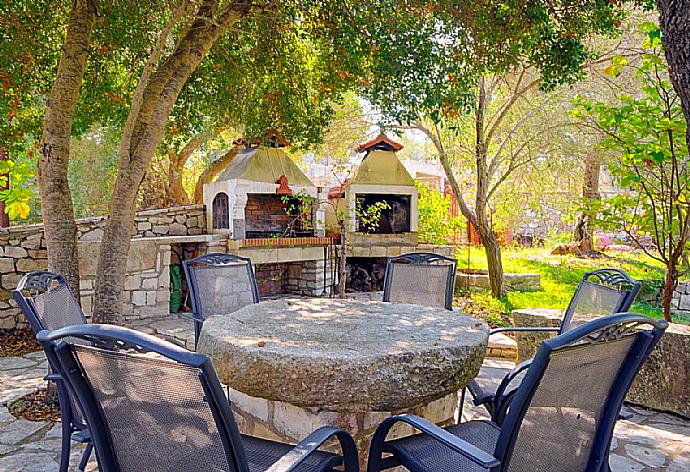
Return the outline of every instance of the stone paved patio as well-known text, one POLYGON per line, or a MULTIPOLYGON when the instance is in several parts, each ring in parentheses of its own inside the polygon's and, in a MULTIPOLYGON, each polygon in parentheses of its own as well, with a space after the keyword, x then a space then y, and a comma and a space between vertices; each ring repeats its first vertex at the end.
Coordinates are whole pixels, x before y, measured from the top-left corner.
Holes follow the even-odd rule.
MULTIPOLYGON (((60 446, 60 425, 47 422, 32 422, 16 418, 9 413, 7 405, 23 395, 31 392, 44 383, 42 379, 47 370, 46 360, 41 351, 20 357, 0 358, 0 472, 44 472, 57 471, 60 446)), ((645 472, 652 471, 685 472, 690 471, 690 421, 668 414, 632 407, 624 408, 635 415, 629 420, 620 421, 616 427, 611 456, 611 467, 614 472, 645 472)), ((175 331, 175 336, 180 339, 189 339, 187 327, 180 328, 180 322, 171 323, 166 321, 147 327, 147 331, 161 333, 175 331)), ((491 358, 484 361, 498 375, 512 367, 512 362, 501 359, 491 358)), ((70 470, 75 470, 84 447, 74 442, 70 470)), ((466 405, 463 416, 465 420, 484 416, 480 408, 470 408, 466 405)), ((86 470, 97 470, 96 464, 92 461, 86 470)))

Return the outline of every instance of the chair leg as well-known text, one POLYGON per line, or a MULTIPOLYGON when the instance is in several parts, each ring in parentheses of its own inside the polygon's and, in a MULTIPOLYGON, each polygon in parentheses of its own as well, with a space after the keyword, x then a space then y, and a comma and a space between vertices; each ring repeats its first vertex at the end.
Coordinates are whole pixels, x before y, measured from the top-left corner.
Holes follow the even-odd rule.
POLYGON ((458 420, 457 422, 458 424, 462 423, 462 418, 464 407, 465 400, 466 396, 466 387, 463 387, 462 391, 461 389, 461 394, 459 406, 458 420))
POLYGON ((93 444, 92 442, 88 442, 85 449, 80 462, 79 465, 79 470, 83 471, 85 470, 91 455, 93 448, 93 444))
POLYGON ((62 434, 62 438, 60 459, 60 463, 59 472, 67 472, 69 468, 70 455, 71 447, 71 427, 68 421, 62 421, 61 424, 62 434))

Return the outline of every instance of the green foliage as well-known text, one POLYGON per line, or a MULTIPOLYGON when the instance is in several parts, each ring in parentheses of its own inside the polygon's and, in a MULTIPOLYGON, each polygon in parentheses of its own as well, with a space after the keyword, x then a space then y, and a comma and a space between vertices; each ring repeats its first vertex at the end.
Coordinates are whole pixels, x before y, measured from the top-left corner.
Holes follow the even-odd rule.
POLYGON ((72 138, 68 175, 75 216, 77 218, 105 215, 108 211, 108 206, 117 171, 117 149, 119 134, 119 129, 111 127, 96 126, 82 135, 80 139, 72 138))
MULTIPOLYGON (((609 165, 609 170, 623 192, 603 200, 599 212, 602 226, 611 229, 623 228, 634 240, 650 233, 656 248, 655 257, 664 262, 674 264, 687 242, 688 230, 688 203, 690 199, 688 159, 688 151, 685 138, 687 126, 680 103, 667 77, 667 72, 663 57, 658 26, 645 22, 641 29, 648 34, 644 43, 645 53, 635 73, 641 93, 634 95, 622 94, 614 105, 578 99, 578 116, 591 116, 605 136, 601 144, 604 150, 618 153, 620 158, 609 165)), ((625 63, 614 58, 614 67, 623 67, 625 63)))
POLYGON ((0 201, 5 202, 5 211, 11 220, 22 219, 28 219, 30 212, 30 207, 28 203, 34 196, 33 191, 26 186, 26 182, 30 179, 34 177, 34 173, 27 164, 17 164, 11 160, 0 161, 0 187, 5 187, 9 181, 12 182, 11 188, 0 191, 0 201))
MULTIPOLYGON (((500 308, 498 304, 502 305, 503 316, 507 320, 511 309, 530 308, 552 308, 565 310, 576 288, 584 273, 605 266, 624 270, 634 279, 648 281, 648 285, 658 285, 664 276, 664 268, 661 264, 640 251, 607 256, 604 264, 601 259, 585 259, 572 256, 550 256, 547 249, 533 249, 508 249, 502 252, 504 271, 514 273, 538 273, 541 277, 542 290, 526 292, 508 291, 505 300, 500 302, 490 297, 490 292, 474 292, 469 295, 480 312, 489 314, 496 324, 502 324, 497 320, 496 311, 500 308)), ((463 248, 456 253, 459 268, 486 269, 486 259, 482 248, 463 248)), ((630 310, 657 318, 662 317, 661 308, 637 301, 630 310)), ((682 317, 673 314, 675 322, 685 322, 682 317)))
POLYGON ((405 123, 425 115, 435 122, 466 112, 475 104, 473 89, 479 77, 489 74, 500 74, 517 65, 527 64, 539 71, 543 90, 551 90, 560 85, 575 82, 583 75, 582 66, 591 55, 584 42, 594 33, 614 34, 625 13, 617 2, 594 0, 577 1, 569 0, 525 2, 521 0, 506 0, 486 2, 414 1, 405 3, 405 8, 401 8, 399 2, 390 0, 379 2, 363 2, 353 5, 349 28, 343 27, 352 48, 365 57, 372 53, 364 65, 367 79, 363 83, 366 96, 379 107, 388 119, 405 123))
POLYGON ((364 206, 363 199, 357 199, 355 211, 356 212, 357 220, 364 229, 368 232, 372 232, 378 229, 381 219, 381 213, 383 210, 390 209, 390 205, 384 201, 378 201, 365 207, 364 206))
POLYGON ((11 220, 26 219, 30 218, 30 214, 34 212, 32 207, 35 200, 34 186, 35 166, 32 159, 35 154, 34 142, 30 138, 14 147, 14 157, 7 160, 0 160, 0 188, 6 188, 0 191, 0 201, 5 202, 5 211, 11 220))
POLYGON ((430 188, 420 182, 416 183, 419 196, 418 201, 418 210, 419 214, 418 227, 420 241, 433 244, 447 244, 454 234, 463 227, 463 218, 454 217, 450 216, 451 200, 450 195, 446 195, 430 188))

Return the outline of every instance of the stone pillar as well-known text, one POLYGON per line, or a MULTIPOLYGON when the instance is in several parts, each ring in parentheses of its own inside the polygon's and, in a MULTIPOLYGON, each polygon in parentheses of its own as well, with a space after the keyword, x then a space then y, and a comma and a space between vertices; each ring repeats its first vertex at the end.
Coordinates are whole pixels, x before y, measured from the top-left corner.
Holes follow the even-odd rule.
POLYGON ((230 237, 236 240, 245 239, 246 237, 245 214, 245 210, 248 198, 246 193, 235 195, 229 195, 229 231, 230 237))
MULTIPOLYGON (((536 308, 527 308, 512 311, 512 318, 513 326, 520 327, 559 327, 563 316, 563 311, 558 309, 536 308)), ((530 333, 516 333, 517 349, 517 364, 533 358, 542 342, 555 336, 556 332, 530 333)))

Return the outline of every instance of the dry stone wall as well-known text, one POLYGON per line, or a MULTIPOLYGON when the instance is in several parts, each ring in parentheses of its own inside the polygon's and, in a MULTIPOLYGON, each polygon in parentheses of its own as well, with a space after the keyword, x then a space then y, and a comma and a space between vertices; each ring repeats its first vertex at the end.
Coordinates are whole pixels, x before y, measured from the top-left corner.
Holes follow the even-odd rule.
MULTIPOLYGON (((652 409, 668 411, 690 418, 690 326, 674 323, 669 327, 639 372, 627 396, 628 401, 652 409)), ((514 326, 537 327, 555 327, 560 325, 562 314, 560 310, 544 309, 520 309, 512 312, 514 326)), ((552 337, 556 333, 517 333, 516 338, 518 349, 517 363, 533 358, 541 342, 552 337)))
MULTIPOLYGON (((167 310, 168 266, 170 262, 170 245, 155 243, 146 246, 146 239, 165 236, 191 236, 205 233, 206 218, 203 204, 144 211, 137 213, 135 220, 136 227, 132 230, 134 240, 142 239, 141 243, 134 243, 127 260, 134 259, 138 268, 128 267, 125 296, 126 317, 142 318, 167 310)), ((42 224, 35 224, 0 228, 0 330, 27 326, 10 293, 24 274, 36 270, 45 270, 47 266, 47 255, 42 224)), ((80 242, 80 261, 82 278, 81 289, 85 311, 90 313, 98 242, 102 237, 107 217, 94 217, 77 220, 78 238, 80 242)))

